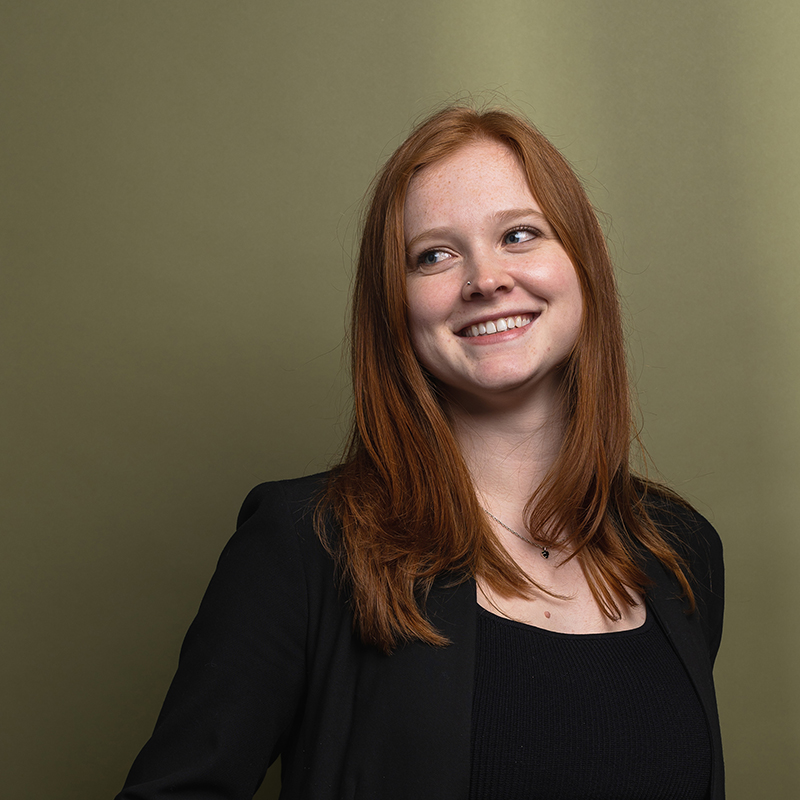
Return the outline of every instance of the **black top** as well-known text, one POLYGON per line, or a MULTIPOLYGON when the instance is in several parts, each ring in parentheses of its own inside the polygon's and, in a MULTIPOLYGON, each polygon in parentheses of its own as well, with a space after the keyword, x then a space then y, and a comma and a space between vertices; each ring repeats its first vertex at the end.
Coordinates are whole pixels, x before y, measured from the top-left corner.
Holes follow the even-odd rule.
POLYGON ((704 713, 685 670, 651 613, 640 628, 614 633, 574 635, 548 631, 503 618, 479 608, 473 713, 470 799, 535 800, 704 800, 707 796, 711 766, 711 747, 704 713))

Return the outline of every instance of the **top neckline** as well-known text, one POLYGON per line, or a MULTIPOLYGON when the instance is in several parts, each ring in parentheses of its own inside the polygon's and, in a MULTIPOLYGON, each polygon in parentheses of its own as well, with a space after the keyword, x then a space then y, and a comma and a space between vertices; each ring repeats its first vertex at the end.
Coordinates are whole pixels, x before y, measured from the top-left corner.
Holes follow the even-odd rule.
POLYGON ((645 602, 646 615, 644 622, 639 626, 626 630, 589 633, 573 633, 554 631, 523 622, 498 615, 478 604, 478 611, 480 615, 498 624, 510 626, 536 634, 574 639, 591 639, 611 637, 622 637, 628 635, 637 635, 647 632, 653 625, 653 615, 645 602))

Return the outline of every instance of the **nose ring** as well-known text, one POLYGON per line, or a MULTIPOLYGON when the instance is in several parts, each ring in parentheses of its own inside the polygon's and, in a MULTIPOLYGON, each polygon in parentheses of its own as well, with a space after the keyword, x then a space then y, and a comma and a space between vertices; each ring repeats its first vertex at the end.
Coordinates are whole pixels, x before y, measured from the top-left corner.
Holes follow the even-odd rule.
POLYGON ((466 286, 471 286, 471 281, 467 281, 466 284, 466 286))

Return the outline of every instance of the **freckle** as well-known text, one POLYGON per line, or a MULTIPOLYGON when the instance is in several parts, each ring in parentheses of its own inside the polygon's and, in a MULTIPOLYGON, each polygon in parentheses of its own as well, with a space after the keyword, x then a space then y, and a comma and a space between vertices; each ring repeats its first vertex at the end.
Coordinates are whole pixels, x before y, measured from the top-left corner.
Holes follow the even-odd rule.
POLYGON ((544 611, 544 616, 549 619, 551 617, 551 613, 548 611, 544 611))

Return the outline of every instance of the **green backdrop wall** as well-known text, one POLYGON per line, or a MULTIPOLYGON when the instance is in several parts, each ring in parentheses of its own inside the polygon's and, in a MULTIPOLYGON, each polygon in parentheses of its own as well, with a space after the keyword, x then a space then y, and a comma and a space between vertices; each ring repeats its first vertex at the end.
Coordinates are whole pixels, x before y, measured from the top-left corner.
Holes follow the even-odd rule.
MULTIPOLYGON (((454 96, 497 94, 529 115, 577 167, 605 218, 625 298, 634 371, 648 448, 662 475, 712 519, 726 542, 729 583, 727 626, 717 672, 731 798, 794 798, 798 784, 798 491, 800 451, 800 223, 800 95, 800 6, 792 2, 609 0, 359 0, 287 2, 20 0, 0 3, 0 116, 2 427, 1 681, 3 716, 0 779, 3 797, 100 798, 113 796, 153 723, 176 662, 179 645, 247 489, 259 481, 321 470, 336 456, 349 403, 341 346, 358 206, 372 174, 418 116, 454 96)), ((259 796, 275 796, 273 777, 259 796)))

